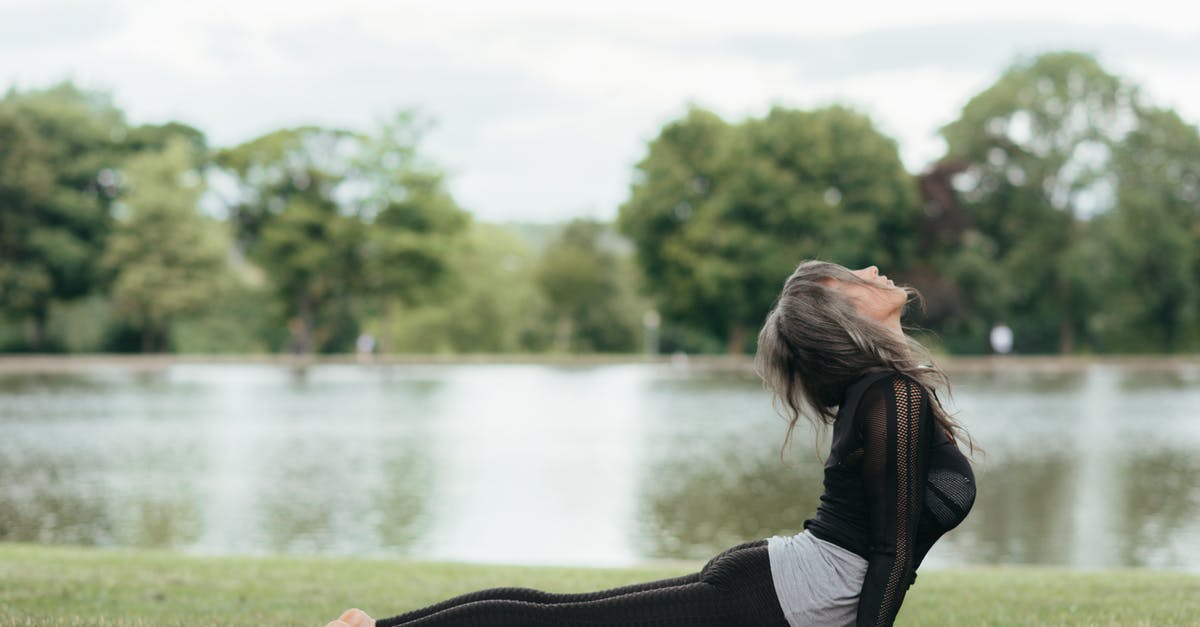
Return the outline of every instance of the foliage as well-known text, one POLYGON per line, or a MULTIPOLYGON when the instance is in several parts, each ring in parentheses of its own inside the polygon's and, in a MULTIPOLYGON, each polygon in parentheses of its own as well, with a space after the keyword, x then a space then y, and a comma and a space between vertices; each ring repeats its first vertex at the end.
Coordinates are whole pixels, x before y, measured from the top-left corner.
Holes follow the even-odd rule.
POLYGON ((218 287, 218 296, 202 313, 177 319, 171 326, 170 347, 178 353, 250 354, 270 353, 287 341, 286 331, 276 323, 283 317, 283 305, 268 288, 255 285, 233 275, 228 275, 218 287))
POLYGON ((229 247, 220 225, 199 213, 197 204, 203 190, 190 143, 183 136, 168 139, 162 151, 144 151, 133 156, 123 169, 128 191, 121 196, 122 214, 108 242, 101 264, 114 273, 110 294, 119 311, 141 332, 143 353, 166 350, 172 321, 182 316, 197 313, 213 301, 226 268, 229 247))
POLYGON ((628 201, 621 207, 617 225, 635 243, 638 262, 668 323, 703 331, 725 340, 730 352, 742 352, 749 342, 748 331, 761 322, 785 278, 802 258, 826 258, 852 267, 869 263, 901 268, 916 254, 912 243, 918 214, 913 183, 900 163, 895 142, 878 132, 867 117, 841 106, 808 111, 773 108, 766 117, 731 126, 712 113, 693 108, 681 119, 668 124, 650 144, 628 201))
MULTIPOLYGON (((49 341, 57 348, 69 353, 95 353, 113 350, 114 331, 120 326, 117 313, 110 299, 102 293, 94 293, 84 297, 67 301, 54 301, 51 305, 46 326, 46 334, 49 341)), ((140 350, 140 341, 134 348, 140 350)))
POLYGON ((293 329, 292 352, 302 353, 331 347, 329 341, 336 332, 336 300, 349 298, 353 290, 360 286, 361 268, 360 246, 364 231, 361 223, 351 216, 342 215, 335 204, 300 196, 292 199, 276 218, 265 224, 254 257, 271 278, 272 283, 282 299, 289 303, 291 318, 289 328, 293 329))
MULTIPOLYGON (((412 114, 400 113, 368 136, 341 130, 306 127, 272 133, 218 154, 218 163, 235 174, 241 191, 230 207, 230 218, 237 227, 239 245, 253 262, 263 268, 285 307, 292 338, 288 347, 295 352, 347 350, 358 333, 364 307, 384 317, 387 331, 396 306, 409 306, 444 293, 454 278, 448 271, 451 246, 470 221, 445 189, 442 173, 418 154, 421 130, 412 114)), ((385 332, 381 348, 391 350, 391 337, 385 332)))
POLYGON ((1091 267, 1104 281, 1104 304, 1096 310, 1090 330, 1102 347, 1111 350, 1151 350, 1168 353, 1193 351, 1200 346, 1200 132, 1171 111, 1149 108, 1140 112, 1138 124, 1114 153, 1114 171, 1117 182, 1117 203, 1114 211, 1098 220, 1097 230, 1106 250, 1091 267))
POLYGON ((391 317, 377 322, 382 335, 391 334, 396 351, 417 353, 524 352, 543 350, 550 344, 551 338, 544 321, 547 316, 545 300, 534 282, 535 258, 524 241, 506 227, 474 222, 462 239, 456 242, 448 255, 450 273, 456 277, 454 285, 444 296, 409 306, 399 306, 391 317))
POLYGON ((393 349, 390 331, 394 325, 393 315, 397 307, 411 307, 438 298, 447 297, 461 277, 452 272, 452 252, 470 223, 470 216, 458 206, 445 187, 444 176, 438 168, 420 157, 419 144, 424 130, 411 112, 403 112, 380 125, 375 133, 365 138, 361 157, 356 162, 356 179, 365 183, 366 194, 360 203, 359 213, 369 226, 364 244, 365 284, 367 299, 379 310, 385 331, 381 338, 381 351, 389 352, 393 349))
POLYGON ((453 200, 442 171, 421 149, 428 122, 404 110, 364 132, 308 126, 273 131, 238 146, 211 151, 203 131, 179 122, 131 126, 109 96, 66 83, 39 90, 10 89, 0 102, 0 350, 345 351, 360 332, 375 333, 384 352, 637 351, 641 317, 651 307, 663 314, 657 342, 667 352, 741 352, 753 348, 754 334, 784 278, 802 258, 823 258, 853 267, 875 264, 925 295, 927 340, 950 353, 986 352, 988 330, 999 321, 1014 328, 1017 352, 1191 352, 1200 349, 1200 139, 1194 123, 1144 102, 1135 84, 1109 73, 1085 53, 1057 52, 1020 60, 969 101, 944 129, 946 157, 915 181, 900 165, 895 144, 863 114, 838 106, 805 111, 776 107, 763 116, 730 123, 698 107, 665 125, 648 146, 615 224, 483 225, 453 200))
POLYGON ((1001 319, 1014 329, 1022 350, 1073 352, 1088 311, 1098 307, 1100 295, 1088 269, 1097 252, 1089 250, 1092 227, 1087 218, 1112 208, 1115 185, 1111 169, 1112 154, 1136 120, 1136 89, 1105 71, 1092 57, 1077 53, 1052 53, 1014 65, 993 84, 968 102, 958 119, 941 129, 948 145, 947 160, 964 160, 971 165, 962 181, 962 197, 973 225, 961 249, 948 251, 943 267, 960 285, 966 316, 982 318, 986 326, 1001 319))
POLYGON ((365 231, 360 220, 338 202, 338 190, 351 168, 351 153, 357 141, 351 132, 313 127, 303 127, 273 132, 217 154, 216 163, 234 173, 240 189, 237 199, 227 199, 239 249, 266 272, 271 286, 286 305, 285 311, 290 337, 287 347, 293 352, 306 353, 312 350, 344 350, 347 335, 352 339, 356 329, 345 329, 345 303, 363 283, 361 249, 365 231))
POLYGON ((297 198, 306 198, 319 204, 336 204, 333 200, 335 188, 349 170, 350 162, 347 152, 354 141, 353 133, 343 130, 306 126, 274 131, 232 148, 219 150, 215 155, 216 165, 229 171, 236 177, 238 192, 234 197, 222 199, 228 210, 239 248, 245 252, 253 250, 267 221, 284 211, 290 201, 297 198))
POLYGON ((424 353, 502 352, 515 353, 544 351, 552 348, 569 352, 628 351, 636 349, 642 306, 636 300, 630 280, 634 274, 609 227, 582 219, 559 231, 537 255, 525 233, 508 226, 473 223, 464 237, 454 241, 448 253, 448 274, 454 278, 438 297, 395 308, 393 317, 368 320, 367 329, 378 329, 381 335, 391 334, 397 351, 424 353), (569 323, 570 335, 555 337, 564 315, 569 323))
POLYGON ((52 301, 78 298, 98 288, 102 280, 96 261, 104 247, 111 223, 109 209, 117 190, 117 167, 122 158, 121 140, 126 131, 123 113, 115 107, 107 94, 81 90, 68 82, 47 89, 19 92, 12 88, 0 102, 0 298, 7 316, 32 322, 24 349, 41 350, 47 347, 45 329, 52 301))
POLYGON ((538 267, 536 278, 554 316, 555 350, 559 352, 636 351, 640 330, 640 311, 633 299, 633 289, 628 280, 631 274, 618 254, 605 246, 604 238, 608 233, 603 224, 595 221, 578 219, 569 223, 549 245, 543 254, 538 267))

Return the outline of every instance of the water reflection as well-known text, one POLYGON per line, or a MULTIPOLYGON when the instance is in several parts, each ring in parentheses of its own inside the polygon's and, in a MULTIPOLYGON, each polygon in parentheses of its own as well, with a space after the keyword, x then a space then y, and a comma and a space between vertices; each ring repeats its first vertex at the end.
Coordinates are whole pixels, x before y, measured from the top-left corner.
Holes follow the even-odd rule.
POLYGON ((119 539, 117 544, 128 546, 149 547, 172 547, 190 544, 197 538, 200 530, 200 519, 194 496, 185 494, 175 498, 157 500, 143 499, 138 502, 124 505, 122 509, 129 513, 129 519, 122 522, 119 528, 125 536, 119 539))
MULTIPOLYGON (((651 558, 703 559, 736 542, 796 531, 815 510, 821 490, 821 467, 810 431, 802 424, 784 461, 778 454, 784 426, 755 377, 651 365, 572 367, 531 365, 311 366, 300 376, 285 366, 179 365, 148 372, 78 371, 58 375, 0 374, 0 540, 177 548, 205 553, 399 554, 438 559, 540 563, 616 564, 651 558)), ((989 454, 975 458, 979 492, 972 516, 935 546, 925 565, 1015 563, 1200 569, 1200 367, 1134 370, 1109 364, 1065 371, 998 368, 955 374, 954 408, 989 454)))
POLYGON ((1120 565, 1188 568, 1196 569, 1196 522, 1200 517, 1200 456, 1193 450, 1162 449, 1120 459, 1119 486, 1123 516, 1118 519, 1116 529, 1119 542, 1112 562, 1120 565))
POLYGON ((112 474, 95 472, 97 467, 114 467, 110 458, 71 453, 63 456, 13 454, 10 449, 0 460, 0 483, 9 487, 0 502, 0 540, 63 544, 141 546, 146 547, 178 546, 195 540, 199 527, 194 495, 187 486, 164 477, 157 486, 147 486, 131 493, 114 484, 112 474))
POLYGON ((48 394, 69 392, 73 390, 94 390, 106 387, 104 383, 93 376, 87 374, 71 372, 53 373, 38 372, 28 373, 13 372, 3 374, 0 378, 0 393, 17 397, 27 398, 48 394))
POLYGON ((463 366, 448 374, 430 444, 437 464, 430 491, 436 494, 429 533, 417 554, 438 559, 539 563, 622 564, 638 558, 629 542, 634 517, 637 461, 642 453, 646 420, 641 402, 649 383, 642 368, 626 366, 556 368, 521 366, 463 366))
POLYGON ((814 458, 810 461, 785 463, 779 459, 777 448, 746 444, 702 458, 679 456, 662 461, 653 471, 654 480, 643 482, 640 540, 643 555, 659 558, 703 559, 740 542, 799 531, 805 519, 812 516, 822 488, 822 464, 814 458))
POLYGON ((422 454, 424 438, 404 420, 406 415, 427 413, 427 405, 440 384, 425 373, 392 373, 384 369, 312 377, 306 391, 296 391, 286 369, 234 366, 182 366, 156 372, 0 376, 0 539, 57 543, 189 548, 204 552, 311 552, 368 553, 383 550, 403 551, 420 532, 427 461, 422 454))
POLYGON ((421 377, 397 377, 387 371, 354 367, 334 369, 309 368, 300 379, 294 370, 260 373, 222 384, 212 395, 215 403, 208 420, 208 523, 198 545, 202 550, 247 552, 369 554, 409 549, 424 518, 429 440, 423 425, 440 384, 421 377))
POLYGON ((0 537, 5 541, 28 542, 55 544, 99 545, 109 544, 113 534, 113 526, 107 515, 107 510, 103 505, 77 495, 39 493, 24 501, 6 500, 0 503, 0 537))
POLYGON ((430 521, 426 500, 431 497, 426 487, 432 480, 431 458, 414 446, 411 450, 389 449, 389 456, 382 460, 380 465, 381 481, 375 488, 369 499, 373 506, 367 513, 368 520, 375 519, 375 533, 382 549, 407 553, 415 546, 419 539, 429 533, 430 521))
POLYGON ((108 514, 109 508, 103 499, 103 494, 78 488, 86 474, 80 461, 47 459, 43 457, 7 453, 0 457, 0 485, 6 486, 0 502, 0 539, 11 541, 65 544, 98 545, 109 544, 114 535, 114 525, 108 514))
POLYGON ((257 484, 260 488, 254 499, 257 522, 264 546, 275 553, 333 553, 345 555, 387 552, 405 553, 420 535, 427 520, 427 492, 421 479, 430 477, 428 456, 423 453, 419 437, 400 443, 392 439, 386 442, 374 442, 365 434, 342 437, 313 438, 310 434, 282 439, 270 445, 257 484))
POLYGON ((995 454, 990 455, 988 461, 974 463, 978 489, 977 499, 970 515, 962 525, 940 540, 931 553, 931 560, 950 549, 972 554, 974 560, 983 563, 1070 563, 1072 531, 1072 498, 1074 481, 1072 460, 1066 452, 1057 452, 1037 457, 1013 458, 997 461, 995 454))

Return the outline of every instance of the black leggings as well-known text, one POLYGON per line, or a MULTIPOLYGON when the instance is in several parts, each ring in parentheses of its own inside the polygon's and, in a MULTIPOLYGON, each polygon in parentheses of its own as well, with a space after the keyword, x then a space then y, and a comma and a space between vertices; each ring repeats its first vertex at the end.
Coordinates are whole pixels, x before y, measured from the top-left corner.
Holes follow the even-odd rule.
POLYGON ((732 547, 710 560, 700 572, 684 576, 587 593, 559 594, 524 588, 496 588, 466 594, 425 608, 375 622, 377 627, 428 627, 453 625, 467 627, 609 627, 626 626, 649 627, 787 627, 773 585, 765 539, 732 547))

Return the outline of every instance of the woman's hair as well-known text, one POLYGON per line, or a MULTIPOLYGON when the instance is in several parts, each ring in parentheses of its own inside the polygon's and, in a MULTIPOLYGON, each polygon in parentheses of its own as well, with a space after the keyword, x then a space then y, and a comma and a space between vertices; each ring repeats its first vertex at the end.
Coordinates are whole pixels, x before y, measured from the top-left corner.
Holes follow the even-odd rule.
MULTIPOLYGON (((910 377, 930 391, 941 386, 950 392, 950 382, 945 372, 934 363, 928 349, 906 334, 902 337, 875 321, 860 315, 851 301, 833 285, 824 283, 832 279, 879 289, 877 284, 864 280, 841 265, 819 260, 806 260, 788 277, 759 334, 754 367, 768 388, 773 392, 776 405, 788 420, 785 448, 800 417, 804 415, 818 425, 832 425, 847 387, 871 371, 897 371, 910 377)), ((957 443, 964 435, 973 454, 977 448, 964 428, 943 408, 935 393, 929 401, 935 418, 957 443)), ((908 296, 908 302, 915 300, 923 307, 923 298, 915 288, 898 285, 908 296)))

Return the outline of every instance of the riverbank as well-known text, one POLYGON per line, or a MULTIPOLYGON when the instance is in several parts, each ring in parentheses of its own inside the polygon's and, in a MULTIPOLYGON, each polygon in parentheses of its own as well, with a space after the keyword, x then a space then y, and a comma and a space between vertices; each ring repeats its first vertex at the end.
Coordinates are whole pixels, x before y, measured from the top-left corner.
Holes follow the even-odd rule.
MULTIPOLYGON (((0 355, 0 374, 73 372, 102 369, 132 371, 155 371, 179 365, 268 365, 301 368, 311 366, 349 364, 382 366, 492 364, 535 364, 561 366, 590 366, 628 364, 653 364, 682 369, 705 371, 753 373, 753 357, 749 355, 682 355, 600 354, 403 354, 371 356, 365 359, 352 355, 309 355, 303 356, 280 354, 211 355, 207 354, 142 354, 16 355, 0 355)), ((958 372, 1014 371, 1053 373, 1078 371, 1096 365, 1123 367, 1139 370, 1200 372, 1200 355, 1113 355, 1091 356, 1025 355, 947 356, 934 356, 938 363, 952 374, 958 372)))
MULTIPOLYGON (((698 568, 700 564, 671 564, 623 569, 561 568, 428 563, 399 560, 299 557, 198 557, 160 551, 135 551, 0 543, 0 625, 322 625, 348 607, 357 606, 377 616, 397 613, 471 590, 500 586, 524 586, 556 591, 593 590, 682 574, 698 568)), ((903 606, 897 625, 1194 625, 1200 622, 1200 576, 1140 570, 1085 572, 1026 567, 996 567, 922 572, 903 606)))

